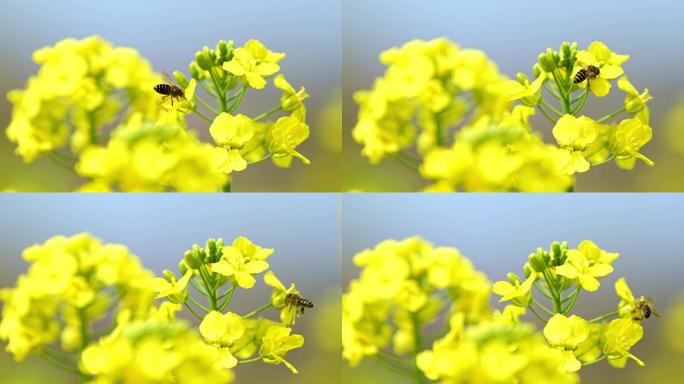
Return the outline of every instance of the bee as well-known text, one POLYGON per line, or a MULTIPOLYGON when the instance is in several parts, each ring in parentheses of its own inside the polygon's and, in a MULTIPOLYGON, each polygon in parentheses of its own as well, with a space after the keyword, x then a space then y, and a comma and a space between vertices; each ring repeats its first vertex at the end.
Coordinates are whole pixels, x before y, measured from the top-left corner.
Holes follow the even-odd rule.
POLYGON ((655 308, 653 300, 650 298, 645 298, 644 296, 640 296, 636 303, 636 307, 633 311, 634 316, 633 319, 636 320, 642 320, 651 316, 651 314, 655 315, 656 317, 660 317, 659 311, 655 308))
POLYGON ((574 76, 573 81, 575 84, 580 83, 586 79, 588 84, 590 79, 596 78, 600 73, 600 69, 593 65, 589 65, 585 68, 581 68, 574 76))
POLYGON ((173 107, 174 98, 178 100, 185 99, 184 90, 178 87, 175 83, 170 77, 167 73, 162 71, 161 73, 164 83, 156 84, 153 89, 158 93, 164 96, 162 99, 162 103, 166 101, 169 97, 171 100, 171 104, 173 107))
POLYGON ((299 295, 295 293, 288 293, 285 298, 285 304, 288 306, 295 307, 298 316, 303 316, 305 308, 314 308, 312 301, 299 295))

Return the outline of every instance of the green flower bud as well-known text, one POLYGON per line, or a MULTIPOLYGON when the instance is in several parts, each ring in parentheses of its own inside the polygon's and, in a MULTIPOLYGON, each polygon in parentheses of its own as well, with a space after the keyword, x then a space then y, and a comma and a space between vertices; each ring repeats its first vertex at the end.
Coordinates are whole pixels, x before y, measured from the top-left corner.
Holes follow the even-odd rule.
POLYGON ((190 269, 185 259, 182 259, 179 263, 178 269, 179 267, 179 272, 181 275, 185 275, 185 273, 190 269))
POLYGON ((171 271, 167 269, 163 270, 162 274, 165 279, 170 282, 176 279, 176 278, 175 274, 171 271))
POLYGON ((559 65, 569 70, 574 66, 576 60, 577 46, 576 41, 571 44, 567 42, 563 42, 560 48, 559 61, 559 65))
POLYGON ((507 274, 507 278, 511 284, 519 283, 521 282, 520 278, 514 273, 510 272, 507 274))
POLYGON ((182 88, 186 88, 188 84, 188 81, 184 73, 183 73, 179 71, 173 71, 173 76, 175 80, 182 88))
POLYGON ((559 62, 560 58, 557 53, 550 48, 548 48, 545 53, 540 54, 538 57, 538 62, 542 69, 547 72, 552 72, 556 69, 559 62))
POLYGON ((204 72, 195 61, 194 61, 190 63, 189 68, 189 72, 192 77, 193 78, 199 81, 205 78, 205 74, 204 72))
POLYGON ((525 277, 526 278, 527 278, 532 275, 532 274, 534 271, 531 266, 529 262, 527 263, 525 263, 523 267, 523 273, 525 277))
POLYGON ((215 50, 217 65, 220 65, 232 59, 234 43, 231 39, 228 43, 224 40, 220 40, 217 44, 215 50))
POLYGON ((543 71, 543 70, 539 64, 540 63, 535 63, 533 66, 532 73, 533 71, 533 75, 536 79, 543 71))
POLYGON ((522 84, 528 83, 530 82, 529 79, 526 74, 522 73, 523 72, 518 72, 516 75, 517 80, 522 84))
POLYGON ((197 51, 195 55, 195 60, 200 68, 204 70, 210 70, 213 66, 214 61, 213 60, 210 54, 209 55, 207 51, 197 51))
POLYGON ((533 253, 528 256, 528 261, 530 268, 536 272, 543 272, 546 268, 543 258, 543 254, 541 255, 538 253, 533 253))
POLYGON ((193 269, 197 269, 202 265, 202 261, 200 257, 201 256, 196 253, 191 251, 186 251, 184 255, 184 259, 187 266, 193 269))

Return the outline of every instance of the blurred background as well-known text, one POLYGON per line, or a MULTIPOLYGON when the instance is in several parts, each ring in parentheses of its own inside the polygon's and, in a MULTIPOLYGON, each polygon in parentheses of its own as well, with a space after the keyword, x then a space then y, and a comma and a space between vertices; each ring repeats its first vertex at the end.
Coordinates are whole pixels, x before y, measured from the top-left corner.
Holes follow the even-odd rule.
MULTIPOLYGON (((559 6, 545 0, 497 1, 470 1, 429 0, 418 3, 408 0, 343 0, 343 133, 345 190, 378 191, 417 191, 429 183, 391 159, 386 159, 378 166, 372 166, 360 155, 361 147, 351 138, 351 130, 355 124, 358 109, 352 98, 354 92, 371 87, 374 79, 384 73, 385 67, 378 62, 380 52, 413 39, 431 39, 444 35, 463 47, 483 50, 498 65, 501 72, 513 78, 518 71, 530 75, 538 55, 549 47, 557 49, 563 41, 577 41, 583 50, 594 40, 602 41, 615 52, 632 55, 623 67, 633 84, 640 90, 647 87, 654 98, 650 103, 653 140, 643 148, 643 152, 657 163, 653 169, 640 163, 633 171, 624 171, 611 164, 577 176, 575 191, 684 191, 684 178, 680 176, 684 163, 684 80, 680 64, 684 59, 684 50, 681 43, 684 30, 680 15, 684 12, 684 3, 675 0, 633 1, 605 1, 586 3, 565 3, 559 6)), ((622 106, 624 95, 614 84, 612 93, 598 102, 596 97, 590 97, 584 110, 589 116, 600 117, 622 106)), ((549 143, 552 139, 550 124, 541 116, 536 116, 533 125, 549 143)))
MULTIPOLYGON (((616 271, 601 281, 600 291, 580 296, 575 309, 579 315, 591 318, 615 310, 618 301, 613 284, 621 275, 626 278, 634 294, 652 297, 661 313, 661 318, 652 317, 644 322, 644 338, 630 351, 647 363, 643 369, 630 362, 625 369, 614 369, 604 362, 581 370, 582 383, 665 384, 681 383, 684 368, 681 363, 684 356, 684 285, 681 274, 684 267, 681 245, 681 229, 684 225, 684 197, 679 194, 576 194, 572 195, 504 194, 465 194, 453 195, 419 194, 345 194, 343 202, 343 283, 345 290, 350 280, 358 276, 359 270, 352 264, 352 256, 389 238, 400 240, 418 234, 437 246, 456 247, 493 281, 506 279, 507 271, 522 275, 522 267, 528 256, 540 246, 547 249, 553 241, 568 241, 570 247, 575 247, 584 239, 592 240, 603 249, 621 254, 613 264, 616 271)), ((405 383, 403 377, 387 371, 372 361, 366 361, 352 370, 343 362, 344 383, 405 383)), ((492 303, 497 309, 502 307, 493 296, 492 303)), ((525 319, 533 321, 534 317, 528 314, 525 319)))
MULTIPOLYGON (((299 148, 313 163, 308 167, 295 160, 291 169, 280 169, 266 161, 234 176, 233 191, 340 191, 342 186, 339 175, 341 151, 341 23, 340 0, 294 0, 286 2, 274 0, 260 0, 247 2, 158 0, 141 2, 136 0, 103 1, 71 0, 58 2, 46 0, 9 0, 4 2, 0 18, 0 110, 0 190, 37 191, 70 191, 84 182, 43 157, 28 166, 13 154, 15 146, 9 142, 4 131, 10 120, 11 105, 6 98, 7 91, 23 87, 28 77, 36 73, 38 67, 30 58, 34 51, 68 37, 81 38, 97 34, 116 45, 133 47, 150 62, 154 70, 171 73, 176 70, 186 71, 196 52, 206 45, 213 48, 219 39, 233 39, 238 47, 253 38, 261 40, 270 50, 286 53, 286 58, 280 63, 281 71, 294 87, 304 86, 311 97, 306 102, 311 137, 299 148)), ((265 91, 247 94, 239 112, 254 116, 270 109, 279 102, 281 92, 270 83, 265 91)), ((189 125, 208 139, 208 127, 202 119, 190 118, 189 125)))
MULTIPOLYGON (((222 237, 229 244, 236 236, 247 236, 257 245, 276 249, 268 263, 284 284, 295 283, 302 294, 311 298, 316 306, 298 320, 293 331, 306 337, 304 347, 288 353, 287 359, 299 369, 300 373, 294 376, 285 366, 256 363, 240 366, 235 370, 238 383, 311 383, 332 382, 340 376, 341 332, 340 315, 339 196, 327 194, 286 195, 280 194, 239 194, 228 199, 221 195, 139 194, 118 194, 96 195, 74 194, 4 194, 0 199, 0 250, 0 288, 14 285, 17 276, 26 271, 27 265, 21 257, 22 250, 58 234, 69 236, 86 231, 108 243, 122 243, 140 258, 144 265, 159 275, 165 267, 175 271, 184 251, 196 244, 203 246, 208 238, 222 237)), ((17 364, 4 350, 4 345, 0 345, 0 383, 73 383, 75 377, 60 375, 61 372, 35 356, 17 364)), ((260 275, 254 289, 237 291, 231 306, 234 313, 247 313, 270 301, 271 288, 264 285, 260 275)), ((280 313, 274 309, 263 312, 265 317, 277 320, 280 313)))

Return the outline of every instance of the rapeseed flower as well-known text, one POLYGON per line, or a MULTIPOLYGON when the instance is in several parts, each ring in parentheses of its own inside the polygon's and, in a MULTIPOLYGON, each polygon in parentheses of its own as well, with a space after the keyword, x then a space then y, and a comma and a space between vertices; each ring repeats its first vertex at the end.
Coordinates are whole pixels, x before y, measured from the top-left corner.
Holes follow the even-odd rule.
MULTIPOLYGON (((604 44, 598 41, 594 41, 589 46, 587 50, 578 51, 576 56, 578 65, 575 69, 579 70, 579 68, 586 67, 591 65, 599 68, 600 74, 595 78, 589 80, 588 86, 595 95, 599 97, 603 97, 609 93, 611 86, 609 80, 614 79, 622 75, 624 72, 621 66, 629 59, 629 55, 617 54, 613 52, 604 44)), ((579 83, 579 87, 587 87, 587 80, 579 83)))

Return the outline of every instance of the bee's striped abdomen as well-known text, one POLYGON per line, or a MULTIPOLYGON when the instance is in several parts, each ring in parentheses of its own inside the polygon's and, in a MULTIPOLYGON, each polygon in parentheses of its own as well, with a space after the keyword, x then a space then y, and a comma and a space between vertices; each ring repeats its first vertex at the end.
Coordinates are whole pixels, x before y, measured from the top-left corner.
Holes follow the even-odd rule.
POLYGON ((574 77, 573 82, 575 83, 579 83, 583 81, 587 78, 587 73, 586 69, 582 68, 574 77))
POLYGON ((171 95, 173 88, 171 85, 167 84, 158 84, 154 86, 154 90, 158 93, 164 95, 171 95))

